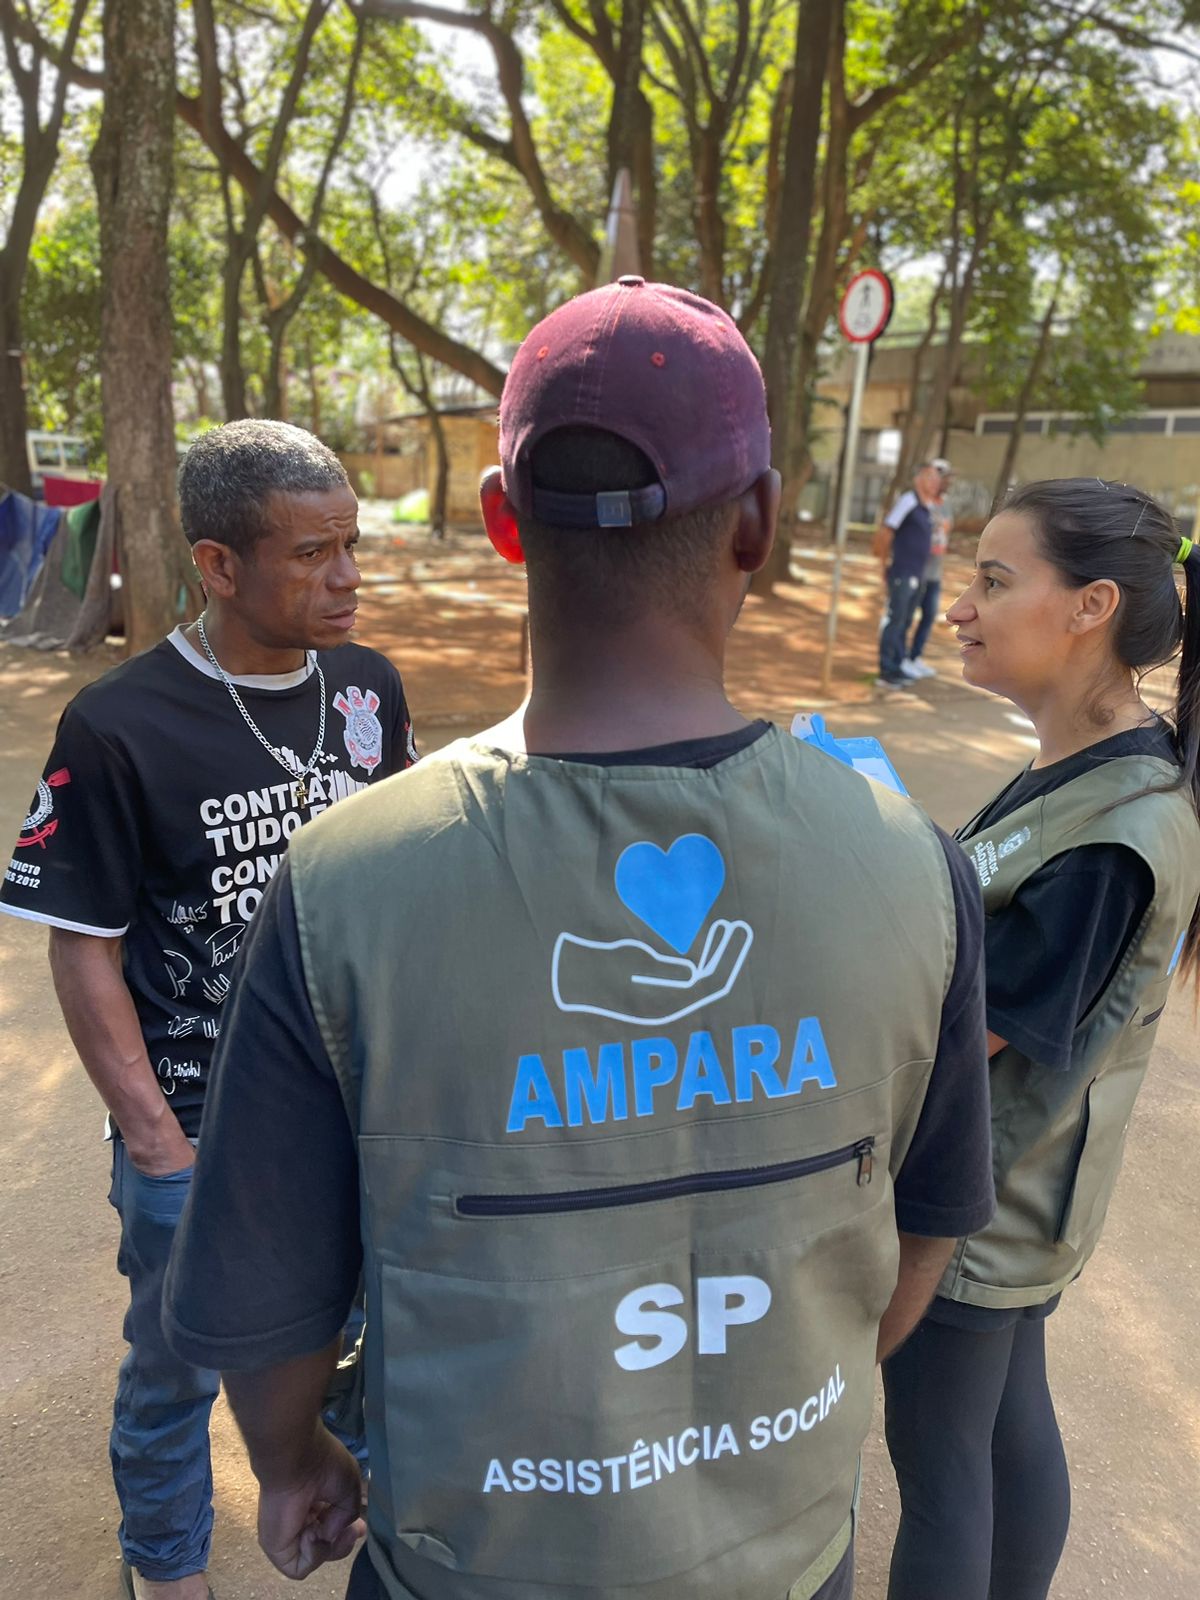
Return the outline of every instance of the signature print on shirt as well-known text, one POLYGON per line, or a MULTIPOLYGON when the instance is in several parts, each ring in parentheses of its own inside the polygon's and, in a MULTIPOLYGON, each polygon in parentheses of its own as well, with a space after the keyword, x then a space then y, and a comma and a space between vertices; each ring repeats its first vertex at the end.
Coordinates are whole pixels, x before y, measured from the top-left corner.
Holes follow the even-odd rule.
POLYGON ((655 1026, 674 1021, 726 996, 735 984, 754 939, 752 928, 742 920, 714 919, 694 960, 688 957, 724 887, 726 871, 722 853, 711 839, 697 833, 678 836, 666 851, 649 840, 631 844, 620 855, 614 873, 614 887, 621 902, 677 955, 668 955, 637 939, 595 940, 567 932, 559 934, 552 957, 552 992, 558 1008, 566 1012, 583 1012, 641 1026, 655 1026))

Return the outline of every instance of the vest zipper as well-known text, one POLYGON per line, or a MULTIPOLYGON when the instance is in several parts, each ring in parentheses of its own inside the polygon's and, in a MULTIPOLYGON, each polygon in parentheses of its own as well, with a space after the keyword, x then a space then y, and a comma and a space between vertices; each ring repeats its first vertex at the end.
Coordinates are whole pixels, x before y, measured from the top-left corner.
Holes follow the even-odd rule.
POLYGON ((570 1213, 655 1202, 698 1194, 759 1187, 793 1180, 857 1161, 857 1184, 864 1187, 872 1181, 875 1138, 869 1137, 827 1153, 767 1166, 717 1171, 609 1187, 536 1194, 461 1195, 455 1199, 456 1214, 466 1217, 504 1217, 570 1213))

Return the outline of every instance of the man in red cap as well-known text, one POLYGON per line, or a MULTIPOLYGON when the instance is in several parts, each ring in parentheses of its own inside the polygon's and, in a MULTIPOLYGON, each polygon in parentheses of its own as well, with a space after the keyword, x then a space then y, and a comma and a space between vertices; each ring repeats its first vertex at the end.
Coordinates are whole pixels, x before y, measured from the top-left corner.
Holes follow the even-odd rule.
POLYGON ((532 331, 515 358, 501 405, 501 465, 481 485, 485 526, 502 556, 528 563, 533 682, 529 699, 510 720, 344 805, 296 837, 249 932, 216 1067, 193 1197, 172 1266, 165 1325, 177 1351, 221 1369, 260 1484, 259 1538, 276 1567, 296 1578, 348 1552, 363 1529, 358 1467, 318 1421, 340 1329, 361 1270, 366 1282, 365 1398, 372 1477, 364 1548, 349 1580, 354 1600, 842 1600, 852 1592, 857 1455, 870 1421, 876 1363, 921 1316, 955 1240, 992 1214, 979 896, 969 864, 914 806, 730 704, 723 686, 724 643, 772 542, 779 495, 759 367, 728 316, 690 293, 629 277, 566 304, 532 331))

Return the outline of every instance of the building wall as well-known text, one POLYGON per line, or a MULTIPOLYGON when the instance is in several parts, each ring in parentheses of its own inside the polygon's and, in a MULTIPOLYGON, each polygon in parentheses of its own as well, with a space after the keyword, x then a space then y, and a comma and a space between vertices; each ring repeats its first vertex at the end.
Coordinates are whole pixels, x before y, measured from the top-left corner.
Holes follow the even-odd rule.
POLYGON ((362 498, 398 499, 415 489, 423 487, 425 482, 424 462, 421 454, 400 455, 393 453, 341 452, 338 457, 348 474, 355 494, 362 498))
MULTIPOLYGON (((1195 524, 1200 493, 1200 436, 1163 437, 1113 434, 1101 446, 1085 436, 1024 437, 1013 474, 1018 482, 1061 477, 1097 477, 1132 484, 1160 498, 1176 516, 1186 533, 1195 524)), ((990 498, 1003 459, 1007 438, 995 435, 984 436, 955 431, 949 452, 958 478, 985 491, 990 498)))
MULTIPOLYGON (((497 430, 493 417, 466 416, 443 418, 450 467, 447 501, 447 521, 454 523, 478 524, 480 518, 478 492, 482 472, 499 462, 497 430)), ((428 486, 432 495, 435 479, 436 455, 430 443, 426 451, 428 463, 428 486)))
MULTIPOLYGON (((432 498, 436 479, 436 455, 427 418, 415 416, 385 425, 384 437, 389 449, 340 454, 357 494, 395 500, 418 488, 426 488, 432 498)), ((447 496, 447 521, 470 525, 479 522, 478 486, 482 472, 499 461, 495 415, 444 416, 442 420, 450 466, 447 496)))
MULTIPOLYGON (((1187 529, 1197 522, 1200 493, 1200 433, 1157 434, 1114 431, 1102 445, 1065 430, 1057 435, 1031 434, 1023 438, 1013 476, 1023 482, 1046 477, 1096 476, 1136 484, 1161 498, 1187 529)), ((975 432, 975 424, 984 413, 1004 411, 995 400, 987 406, 973 382, 980 369, 980 350, 965 346, 950 401, 952 425, 947 451, 956 472, 955 508, 962 517, 982 517, 989 509, 1007 442, 1006 434, 975 432)), ((855 468, 854 516, 870 522, 875 517, 870 508, 891 482, 890 467, 871 458, 879 432, 902 427, 910 402, 914 346, 883 343, 873 353, 863 404, 860 456, 855 468)), ((1144 408, 1151 411, 1200 410, 1200 337, 1167 332, 1150 342, 1139 376, 1144 386, 1144 408)), ((839 350, 827 378, 819 384, 812 450, 819 477, 828 482, 836 472, 852 368, 849 350, 839 350)), ((809 492, 810 510, 822 517, 820 485, 809 492)))

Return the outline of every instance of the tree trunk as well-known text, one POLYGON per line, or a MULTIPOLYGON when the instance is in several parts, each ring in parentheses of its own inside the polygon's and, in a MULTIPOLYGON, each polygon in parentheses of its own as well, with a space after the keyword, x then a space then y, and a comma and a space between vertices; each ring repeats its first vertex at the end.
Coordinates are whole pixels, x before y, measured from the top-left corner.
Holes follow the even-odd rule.
POLYGON ((693 210, 694 227, 699 251, 699 292, 705 298, 723 307, 725 303, 725 284, 724 279, 726 236, 720 193, 723 152, 724 126, 714 111, 710 125, 700 131, 696 156, 693 210))
MULTIPOLYGON (((765 346, 764 371, 772 430, 772 448, 776 465, 786 474, 791 463, 790 444, 798 343, 803 310, 814 202, 824 86, 833 30, 845 0, 800 0, 797 23, 792 106, 786 136, 777 239, 773 255, 772 279, 765 346)), ((792 520, 791 507, 783 507, 777 552, 751 583, 752 592, 768 595, 786 572, 792 520)))
POLYGON ((263 416, 285 422, 289 421, 288 377, 289 373, 286 344, 287 321, 280 319, 268 319, 269 352, 264 394, 263 416))
POLYGON ((925 360, 935 335, 941 303, 951 269, 947 267, 939 281, 930 302, 925 329, 914 350, 911 362, 908 405, 895 472, 880 511, 881 517, 907 484, 915 466, 917 438, 922 425, 922 412, 919 406, 919 395, 925 360))
POLYGON ((608 129, 608 192, 611 196, 620 169, 629 169, 634 182, 640 271, 648 279, 652 279, 657 207, 657 180, 653 144, 653 109, 640 87, 644 50, 646 0, 625 0, 620 10, 620 25, 615 58, 609 56, 608 65, 614 89, 608 129))
POLYGON ((435 405, 429 400, 427 404, 427 414, 436 452, 436 469, 434 491, 430 506, 430 527, 434 538, 441 539, 445 533, 450 464, 443 423, 435 405))
POLYGON ((174 491, 175 469, 170 291, 167 243, 172 182, 175 97, 174 0, 105 0, 103 19, 105 91, 101 127, 92 154, 100 221, 102 304, 101 329, 102 385, 106 445, 117 526, 117 551, 123 577, 127 648, 131 654, 152 646, 185 614, 187 559, 178 523, 174 491))
POLYGON ((236 244, 232 244, 224 268, 222 291, 223 325, 220 368, 224 415, 226 422, 248 417, 245 375, 240 348, 240 326, 241 316, 240 287, 245 264, 236 244))
POLYGON ((198 418, 207 418, 211 416, 207 366, 202 357, 191 360, 185 359, 184 366, 193 389, 198 418))
POLYGON ((306 360, 310 398, 310 431, 317 437, 321 437, 322 416, 319 378, 314 356, 312 336, 310 332, 306 342, 306 360))
POLYGON ((649 282, 655 279, 655 251, 657 231, 657 169, 654 145, 654 112, 649 100, 639 91, 635 110, 637 122, 633 173, 637 211, 637 235, 642 273, 649 282))
POLYGON ((1018 397, 1013 425, 994 487, 992 510, 994 515, 1005 496, 1014 471, 1024 431, 1024 422, 1040 380, 1051 340, 1053 322, 1057 309, 1062 280, 1061 275, 1039 328, 1038 343, 1027 369, 1018 397))
MULTIPOLYGON (((844 63, 846 36, 844 15, 839 8, 832 31, 828 70, 829 114, 822 188, 822 217, 807 290, 807 303, 800 331, 793 388, 788 478, 794 486, 786 503, 794 508, 799 490, 812 477, 813 465, 810 449, 811 411, 820 344, 835 307, 839 274, 846 264, 839 259, 839 247, 844 241, 849 211, 849 179, 847 167, 850 140, 849 107, 846 93, 844 63)), ((851 259, 859 252, 852 248, 851 259)))
POLYGON ((19 316, 19 290, 15 299, 9 292, 9 285, 0 280, 0 485, 26 495, 32 494, 26 439, 28 425, 19 316))

